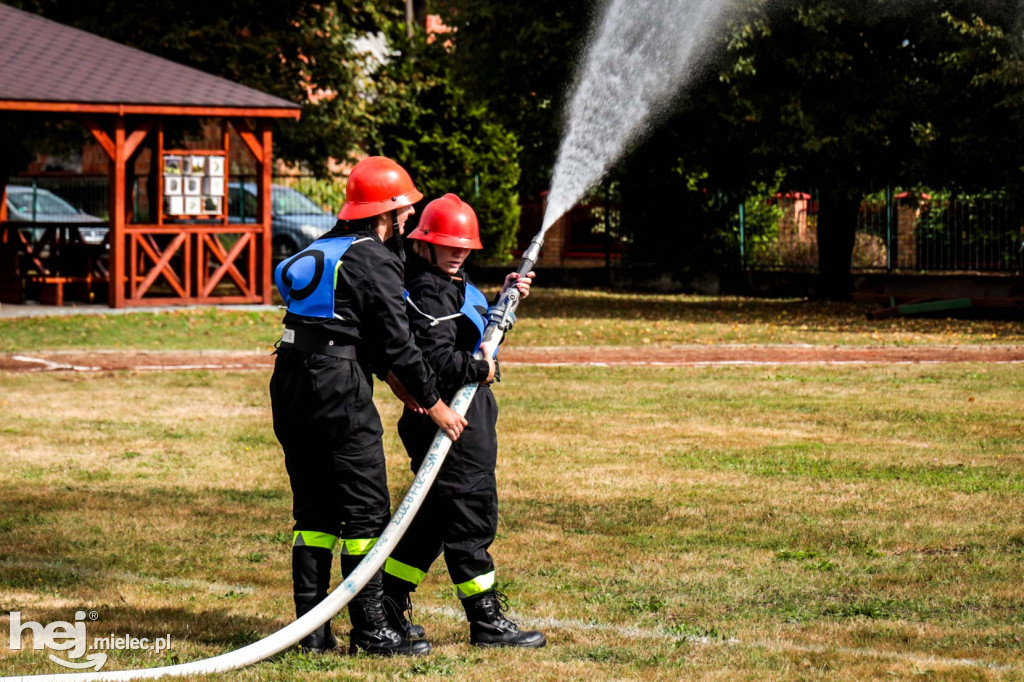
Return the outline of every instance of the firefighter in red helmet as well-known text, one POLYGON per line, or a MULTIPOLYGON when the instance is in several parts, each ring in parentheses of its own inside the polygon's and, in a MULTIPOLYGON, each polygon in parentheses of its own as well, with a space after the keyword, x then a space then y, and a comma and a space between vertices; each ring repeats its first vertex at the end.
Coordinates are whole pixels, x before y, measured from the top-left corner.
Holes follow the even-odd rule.
MULTIPOLYGON (((487 322, 488 300, 469 282, 462 265, 472 250, 482 249, 477 218, 471 206, 452 193, 427 204, 417 228, 408 237, 416 242, 406 274, 410 323, 417 343, 438 378, 438 390, 446 401, 462 386, 475 382, 480 385, 466 415, 468 424, 459 441, 453 444, 435 483, 410 528, 387 561, 384 570, 385 604, 392 626, 410 638, 426 638, 421 626, 413 625, 405 613, 411 609, 410 593, 420 584, 433 562, 443 551, 448 570, 469 620, 471 643, 482 646, 543 647, 547 640, 539 631, 523 631, 503 614, 505 597, 495 589, 495 566, 488 549, 496 536, 498 511, 495 472, 498 446, 496 431, 498 408, 489 385, 498 373, 493 358, 473 359, 487 322)), ((414 472, 419 468, 438 430, 427 417, 406 407, 399 422, 399 434, 411 458, 414 472)), ((534 272, 522 277, 513 272, 506 278, 505 287, 517 286, 524 298, 528 295, 534 272)))
MULTIPOLYGON (((270 388, 274 429, 282 446, 293 495, 294 519, 292 569, 296 616, 301 617, 326 597, 330 582, 333 551, 340 547, 342 573, 348 576, 374 544, 391 517, 380 420, 373 403, 372 371, 395 376, 423 409, 426 418, 457 440, 466 422, 440 399, 436 378, 411 335, 403 297, 404 267, 400 238, 415 202, 422 198, 406 171, 389 158, 371 157, 359 162, 350 174, 346 201, 332 230, 277 267, 274 278, 287 307, 270 388)), ((350 650, 381 654, 424 654, 431 649, 425 641, 412 641, 389 626, 385 614, 380 572, 348 605, 352 626, 350 650)), ((326 651, 337 646, 328 621, 299 643, 305 650, 326 651)))

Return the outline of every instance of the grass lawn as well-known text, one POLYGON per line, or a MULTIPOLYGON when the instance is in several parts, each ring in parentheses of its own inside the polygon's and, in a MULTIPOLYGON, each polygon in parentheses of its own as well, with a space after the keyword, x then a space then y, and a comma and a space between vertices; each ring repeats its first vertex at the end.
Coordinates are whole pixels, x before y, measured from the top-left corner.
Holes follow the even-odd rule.
MULTIPOLYGON (((441 561, 416 596, 416 616, 436 644, 434 654, 418 660, 288 654, 215 680, 265 680, 358 678, 495 679, 859 679, 932 675, 948 679, 1020 679, 1024 672, 1024 431, 1024 365, 961 364, 920 366, 641 368, 519 367, 499 384, 501 529, 494 550, 500 583, 522 623, 547 631, 549 647, 529 652, 473 649, 441 561)), ((232 650, 290 622, 290 497, 279 448, 271 431, 265 373, 195 373, 0 374, 0 614, 20 609, 24 621, 72 620, 75 609, 96 610, 88 635, 173 636, 166 655, 112 651, 105 670, 192 660, 232 650)), ((672 329, 650 342, 702 342, 741 328, 735 340, 871 342, 871 326, 851 306, 848 321, 805 305, 663 297, 665 321, 631 316, 608 295, 595 298, 610 314, 602 319, 588 303, 563 309, 539 294, 521 324, 523 341, 550 343, 540 324, 556 329, 585 313, 584 328, 672 329), (765 337, 777 311, 796 309, 807 323, 779 327, 779 338, 765 337), (695 338, 679 337, 692 324, 695 338)), ((243 349, 265 343, 273 315, 184 313, 149 318, 120 337, 121 317, 3 322, 4 348, 122 345, 148 347, 157 335, 171 345, 243 349), (58 323, 87 330, 82 339, 61 333, 58 323), (33 342, 20 327, 52 332, 33 342)), ((1021 339, 1021 330, 1006 323, 948 323, 943 320, 896 321, 908 343, 1021 339)), ((386 445, 394 500, 412 478, 393 429, 399 404, 378 387, 378 403, 390 430, 386 445)), ((0 674, 62 673, 40 651, 0 649, 0 674)), ((348 632, 339 617, 334 632, 348 632)))
MULTIPOLYGON (((661 345, 722 343, 848 345, 1024 344, 1024 324, 1019 321, 962 320, 910 318, 870 322, 865 313, 875 306, 847 303, 826 304, 796 299, 773 300, 677 295, 649 295, 571 291, 538 287, 523 305, 510 343, 526 345, 661 345)), ((0 320, 0 352, 88 348, 266 350, 279 337, 282 312, 245 312, 208 309, 166 313, 136 312, 129 315, 111 314, 0 320)))

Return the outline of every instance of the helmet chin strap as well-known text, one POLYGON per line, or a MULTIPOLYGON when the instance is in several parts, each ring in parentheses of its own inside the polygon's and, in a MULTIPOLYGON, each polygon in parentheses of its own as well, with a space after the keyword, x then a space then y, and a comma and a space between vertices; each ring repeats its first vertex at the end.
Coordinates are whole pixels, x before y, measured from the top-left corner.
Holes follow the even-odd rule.
POLYGON ((404 264, 406 261, 406 255, 400 229, 397 210, 393 210, 389 212, 391 220, 393 233, 390 247, 404 264))

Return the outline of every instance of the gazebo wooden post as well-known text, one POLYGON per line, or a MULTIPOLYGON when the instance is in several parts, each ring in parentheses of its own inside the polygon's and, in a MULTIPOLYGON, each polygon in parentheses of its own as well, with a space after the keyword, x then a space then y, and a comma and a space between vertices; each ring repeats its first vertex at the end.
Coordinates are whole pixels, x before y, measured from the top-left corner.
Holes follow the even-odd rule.
POLYGON ((222 226, 227 227, 230 221, 230 211, 228 205, 229 194, 228 186, 230 183, 230 162, 231 158, 230 149, 230 119, 224 116, 221 120, 222 147, 224 152, 224 201, 222 221, 222 226))
POLYGON ((125 240, 126 198, 125 117, 120 115, 115 117, 113 153, 109 166, 109 222, 110 264, 109 305, 114 308, 125 308, 125 240))
POLYGON ((262 225, 262 237, 260 285, 263 304, 267 305, 271 303, 272 256, 272 134, 269 121, 260 119, 259 130, 262 149, 262 156, 259 162, 259 180, 258 197, 260 209, 260 221, 262 225))
POLYGON ((157 120, 157 133, 156 144, 154 150, 154 171, 157 175, 156 207, 154 216, 151 216, 151 221, 160 226, 164 226, 164 195, 163 170, 164 138, 163 119, 162 117, 157 120))

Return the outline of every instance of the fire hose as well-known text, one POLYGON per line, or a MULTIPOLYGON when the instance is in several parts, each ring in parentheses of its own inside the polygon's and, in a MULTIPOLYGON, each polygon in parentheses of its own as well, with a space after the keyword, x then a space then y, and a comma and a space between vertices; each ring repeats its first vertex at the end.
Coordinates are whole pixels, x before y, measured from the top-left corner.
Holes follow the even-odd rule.
MULTIPOLYGON (((35 682, 104 680, 115 681, 206 674, 229 671, 251 665, 291 647, 333 617, 358 594, 385 562, 410 525, 436 478, 452 444, 443 430, 439 429, 408 491, 379 539, 349 576, 313 609, 292 623, 265 638, 234 651, 198 661, 146 669, 102 672, 50 674, 7 677, 0 678, 0 682, 31 681, 35 682)), ((475 357, 482 360, 488 352, 493 358, 504 335, 514 325, 516 309, 521 299, 517 287, 508 288, 490 310, 487 325, 475 357)), ((516 272, 522 277, 533 269, 543 243, 545 228, 531 241, 516 272)), ((461 416, 465 416, 479 385, 472 383, 460 388, 449 407, 461 416)))

